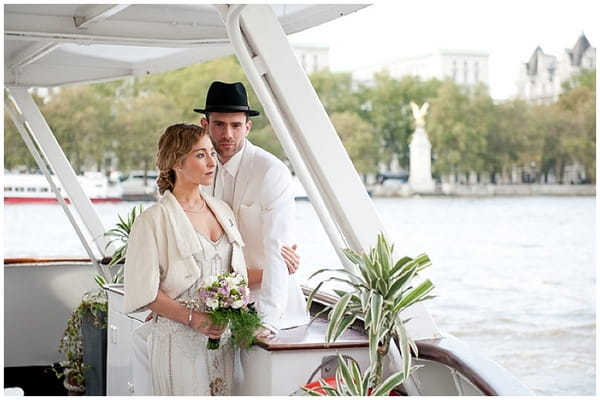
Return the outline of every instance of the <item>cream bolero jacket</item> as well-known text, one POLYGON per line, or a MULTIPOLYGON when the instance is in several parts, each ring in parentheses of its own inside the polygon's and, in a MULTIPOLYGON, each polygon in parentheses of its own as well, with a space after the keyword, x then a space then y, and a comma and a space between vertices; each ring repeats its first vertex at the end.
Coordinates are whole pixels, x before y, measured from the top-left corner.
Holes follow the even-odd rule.
MULTIPOLYGON (((124 272, 124 300, 126 313, 144 311, 147 305, 155 300, 160 289, 172 298, 176 298, 193 284, 202 274, 192 255, 203 251, 194 228, 176 199, 170 191, 166 191, 158 203, 151 206, 136 218, 129 235, 124 272)), ((226 203, 209 195, 201 193, 208 206, 213 212, 232 246, 231 266, 233 271, 247 277, 247 271, 242 248, 244 244, 236 225, 233 213, 226 203)))

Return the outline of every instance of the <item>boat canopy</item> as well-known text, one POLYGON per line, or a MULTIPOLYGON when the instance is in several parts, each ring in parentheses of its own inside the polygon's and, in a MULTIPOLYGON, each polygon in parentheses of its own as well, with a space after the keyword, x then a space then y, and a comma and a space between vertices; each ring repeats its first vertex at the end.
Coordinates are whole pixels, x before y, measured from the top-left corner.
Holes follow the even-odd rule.
MULTIPOLYGON (((210 60, 234 53, 224 22, 218 8, 210 4, 32 4, 4 4, 4 86, 25 87, 49 87, 105 81, 131 76, 140 76, 167 71, 210 60)), ((286 35, 292 34, 348 14, 365 7, 359 4, 309 5, 298 5, 275 4, 270 6, 277 17, 286 35)))
MULTIPOLYGON (((366 7, 360 4, 306 5, 225 4, 201 5, 134 4, 130 5, 42 4, 6 4, 5 9, 5 107, 42 171, 52 186, 51 173, 56 174, 85 226, 73 225, 93 262, 95 249, 105 257, 113 251, 104 234, 106 229, 79 183, 69 162, 28 90, 32 87, 50 87, 106 81, 173 70, 235 53, 296 174, 301 182, 342 264, 351 271, 356 268, 343 254, 342 249, 366 250, 375 244, 375 238, 386 229, 320 100, 289 44, 288 35, 346 15, 366 7), (81 233, 85 228, 93 239, 93 243, 87 242, 81 233)), ((440 337, 438 328, 422 304, 418 302, 406 312, 407 328, 414 339, 440 337)), ((95 263, 104 276, 110 275, 105 267, 95 263)), ((67 216, 71 212, 57 194, 67 216)))

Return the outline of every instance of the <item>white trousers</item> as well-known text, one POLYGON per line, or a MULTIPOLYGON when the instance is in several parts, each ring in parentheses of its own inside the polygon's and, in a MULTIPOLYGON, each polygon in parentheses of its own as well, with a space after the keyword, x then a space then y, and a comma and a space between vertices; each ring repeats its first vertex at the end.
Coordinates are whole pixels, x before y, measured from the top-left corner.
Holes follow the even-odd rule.
POLYGON ((134 395, 139 396, 149 396, 153 395, 153 391, 152 376, 150 367, 149 357, 151 346, 152 319, 151 321, 146 322, 133 330, 132 335, 132 349, 133 353, 132 362, 132 366, 134 390, 134 395))

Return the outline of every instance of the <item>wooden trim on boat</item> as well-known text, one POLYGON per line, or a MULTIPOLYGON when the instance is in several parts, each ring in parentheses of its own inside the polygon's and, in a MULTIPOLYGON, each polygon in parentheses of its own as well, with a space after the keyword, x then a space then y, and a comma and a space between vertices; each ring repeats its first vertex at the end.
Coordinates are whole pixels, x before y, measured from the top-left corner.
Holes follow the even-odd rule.
POLYGON ((62 257, 61 257, 15 257, 11 258, 4 258, 4 265, 6 266, 28 264, 37 264, 60 263, 67 263, 71 262, 75 263, 79 263, 92 262, 89 258, 62 257))
MULTIPOLYGON (((4 259, 4 265, 6 266, 26 264, 39 264, 62 263, 70 263, 68 262, 77 263, 91 263, 90 258, 80 257, 9 257, 4 259)), ((111 257, 105 257, 98 261, 100 264, 107 265, 111 261, 111 257)))
POLYGON ((308 326, 302 326, 289 329, 281 330, 275 338, 269 339, 262 339, 256 344, 260 347, 269 351, 275 351, 313 349, 324 349, 328 348, 335 349, 345 348, 368 347, 368 337, 361 332, 349 329, 334 342, 328 343, 325 342, 325 335, 327 328, 327 321, 316 319, 308 326))

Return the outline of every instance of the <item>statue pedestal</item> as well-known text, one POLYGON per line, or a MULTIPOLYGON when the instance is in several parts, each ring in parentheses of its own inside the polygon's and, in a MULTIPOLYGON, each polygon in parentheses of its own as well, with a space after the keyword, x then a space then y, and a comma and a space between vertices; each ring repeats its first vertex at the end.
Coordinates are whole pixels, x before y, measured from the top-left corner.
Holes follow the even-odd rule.
POLYGON ((413 193, 433 193, 435 189, 435 183, 431 176, 431 144, 424 128, 419 126, 414 133, 410 145, 410 166, 409 185, 413 193))

